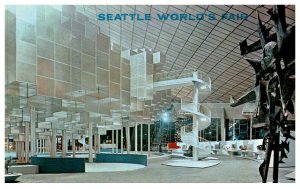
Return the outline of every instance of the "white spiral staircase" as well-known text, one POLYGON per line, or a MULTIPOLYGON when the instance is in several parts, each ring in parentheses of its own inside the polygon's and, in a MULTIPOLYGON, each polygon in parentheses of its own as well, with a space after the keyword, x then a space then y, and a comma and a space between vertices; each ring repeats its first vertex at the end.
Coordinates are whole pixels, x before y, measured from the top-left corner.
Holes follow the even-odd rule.
POLYGON ((211 122, 211 111, 206 107, 198 103, 200 94, 209 94, 211 91, 211 81, 209 77, 205 74, 199 71, 191 70, 185 70, 172 73, 157 75, 155 79, 154 86, 154 91, 164 90, 167 89, 194 85, 193 96, 193 101, 189 102, 182 100, 181 101, 180 113, 185 114, 193 114, 193 132, 183 134, 181 140, 188 145, 193 146, 193 160, 197 160, 200 158, 206 157, 211 154, 211 150, 210 146, 206 143, 199 143, 199 131, 203 130, 209 126, 211 122))

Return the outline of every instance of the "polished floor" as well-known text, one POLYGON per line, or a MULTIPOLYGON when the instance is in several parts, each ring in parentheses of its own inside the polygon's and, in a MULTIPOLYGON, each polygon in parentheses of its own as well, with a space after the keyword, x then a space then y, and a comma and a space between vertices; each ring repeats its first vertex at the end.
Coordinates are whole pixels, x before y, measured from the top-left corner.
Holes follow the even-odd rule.
MULTIPOLYGON (((49 174, 23 175, 18 179, 19 183, 93 183, 260 183, 261 179, 258 171, 259 163, 255 161, 236 157, 218 156, 221 162, 221 163, 216 166, 205 168, 170 167, 172 166, 161 165, 166 161, 148 163, 147 167, 138 170, 115 172, 103 172, 101 173, 97 172, 66 174, 49 174)), ((283 183, 292 182, 296 182, 293 180, 289 180, 284 176, 296 170, 293 168, 280 168, 279 173, 279 182, 283 183)), ((268 171, 270 172, 268 181, 272 182, 272 168, 268 171)))

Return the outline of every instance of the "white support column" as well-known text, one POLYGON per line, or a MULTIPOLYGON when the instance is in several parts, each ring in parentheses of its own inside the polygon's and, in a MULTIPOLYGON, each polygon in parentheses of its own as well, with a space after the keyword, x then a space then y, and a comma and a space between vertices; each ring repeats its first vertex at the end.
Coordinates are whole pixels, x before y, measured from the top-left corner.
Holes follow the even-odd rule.
POLYGON ((25 142, 19 142, 20 146, 19 144, 20 148, 20 158, 18 158, 22 161, 25 161, 24 150, 24 148, 25 142))
POLYGON ((65 157, 66 155, 66 136, 67 138, 66 134, 66 130, 64 128, 62 131, 62 157, 65 157))
POLYGON ((121 152, 123 155, 123 126, 121 126, 121 139, 120 137, 121 141, 121 152))
POLYGON ((51 144, 51 157, 56 157, 56 129, 52 129, 52 133, 51 144))
POLYGON ((118 153, 118 147, 119 143, 118 136, 118 128, 116 131, 116 153, 118 153))
POLYGON ((114 134, 114 130, 112 130, 112 153, 116 152, 115 151, 114 148, 115 150, 115 145, 114 134))
POLYGON ((101 152, 100 151, 100 150, 101 146, 100 148, 101 142, 101 136, 99 131, 99 127, 98 129, 97 138, 97 153, 101 152))
MULTIPOLYGON (((194 111, 197 112, 198 110, 199 94, 198 87, 196 82, 193 82, 194 85, 193 90, 193 101, 194 111)), ((199 141, 199 125, 197 117, 194 113, 193 115, 193 133, 196 138, 197 144, 199 141)), ((194 146, 193 149, 193 160, 196 161, 198 160, 198 151, 197 147, 194 146)), ((198 72, 194 72, 193 74, 193 78, 197 79, 198 78, 197 73, 198 72)))
POLYGON ((47 149, 46 147, 47 151, 45 152, 49 152, 51 154, 52 153, 51 146, 51 136, 47 136, 47 149))
POLYGON ((6 142, 7 146, 6 144, 6 149, 9 153, 9 136, 7 135, 6 142))
POLYGON ((44 146, 43 145, 44 139, 39 139, 39 153, 41 154, 43 151, 44 146))
POLYGON ((36 153, 39 154, 40 152, 40 140, 38 139, 36 139, 36 153))
POLYGON ((42 152, 43 153, 45 153, 46 147, 45 143, 46 145, 46 139, 42 139, 43 144, 42 147, 43 145, 42 152))
POLYGON ((225 124, 225 111, 223 108, 222 113, 220 116, 221 116, 221 141, 226 141, 226 137, 225 124))
POLYGON ((130 126, 126 127, 126 142, 127 154, 130 154, 131 145, 130 144, 130 127, 128 127, 130 126))
POLYGON ((73 137, 72 135, 72 154, 74 159, 76 156, 76 143, 74 142, 76 142, 74 138, 73 137))
POLYGON ((92 163, 93 161, 93 157, 92 150, 93 152, 92 139, 93 133, 92 129, 93 125, 92 123, 89 123, 88 127, 89 126, 88 134, 89 136, 89 163, 92 163))
POLYGON ((143 149, 143 124, 141 124, 140 127, 140 149, 142 155, 143 149))
POLYGON ((148 157, 150 157, 150 123, 148 123, 148 157))
POLYGON ((94 153, 95 153, 94 157, 96 157, 97 150, 98 146, 97 148, 98 142, 98 134, 94 133, 94 153))
POLYGON ((36 138, 35 133, 36 135, 36 130, 35 123, 36 119, 35 112, 36 114, 35 109, 36 108, 32 107, 30 109, 30 118, 31 116, 30 120, 31 132, 30 130, 31 134, 30 132, 31 138, 31 156, 34 156, 35 155, 37 150, 36 149, 36 138))
POLYGON ((138 125, 136 122, 135 127, 135 154, 137 154, 137 134, 138 136, 137 131, 137 125, 138 125))
POLYGON ((250 140, 252 140, 252 133, 253 135, 252 131, 253 117, 251 114, 250 121, 250 127, 249 125, 250 129, 250 140))
POLYGON ((29 122, 24 122, 25 126, 25 163, 28 163, 29 161, 29 122))

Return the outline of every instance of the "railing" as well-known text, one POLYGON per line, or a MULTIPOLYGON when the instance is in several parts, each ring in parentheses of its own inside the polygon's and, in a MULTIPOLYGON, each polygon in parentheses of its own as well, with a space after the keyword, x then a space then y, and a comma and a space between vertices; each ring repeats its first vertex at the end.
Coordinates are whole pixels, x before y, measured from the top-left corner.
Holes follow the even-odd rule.
POLYGON ((178 70, 167 72, 165 71, 154 75, 153 80, 154 82, 170 80, 175 79, 179 79, 184 78, 193 77, 193 73, 196 72, 197 72, 197 78, 204 81, 205 82, 210 86, 211 84, 211 80, 207 75, 207 74, 198 70, 194 69, 186 69, 184 70, 178 70))
POLYGON ((181 110, 183 106, 186 105, 190 105, 191 107, 191 111, 195 111, 200 112, 201 113, 210 118, 211 117, 211 113, 210 109, 203 105, 199 103, 198 104, 198 108, 197 106, 196 111, 195 108, 196 107, 194 107, 192 102, 181 99, 181 110))

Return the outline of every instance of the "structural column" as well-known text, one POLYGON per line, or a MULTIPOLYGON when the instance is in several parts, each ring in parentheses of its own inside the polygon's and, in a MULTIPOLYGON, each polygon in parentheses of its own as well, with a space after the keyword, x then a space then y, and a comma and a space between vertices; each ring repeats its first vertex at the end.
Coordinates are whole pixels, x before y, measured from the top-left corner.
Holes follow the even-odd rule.
POLYGON ((36 139, 36 153, 39 154, 40 152, 41 147, 40 140, 38 139, 36 139))
POLYGON ((140 127, 140 149, 142 155, 143 147, 143 124, 141 124, 140 127))
POLYGON ((29 122, 24 122, 25 126, 25 163, 28 163, 29 161, 29 122))
POLYGON ((128 127, 130 126, 126 127, 126 141, 127 145, 126 143, 127 150, 127 154, 131 153, 130 152, 130 147, 131 149, 130 142, 130 127, 128 127))
MULTIPOLYGON (((194 86, 193 91, 193 101, 194 111, 197 112, 198 110, 199 94, 197 82, 193 82, 194 86)), ((193 115, 193 133, 195 138, 196 136, 196 141, 197 143, 195 145, 198 145, 199 141, 199 125, 197 117, 194 113, 193 115)), ((198 159, 198 148, 195 146, 193 148, 193 160, 197 161, 198 159)), ((198 78, 197 73, 198 72, 194 72, 193 74, 193 78, 197 79, 198 78)))
POLYGON ((118 128, 116 131, 116 153, 118 153, 118 148, 119 150, 118 146, 119 144, 118 135, 118 128))
POLYGON ((137 122, 135 125, 135 154, 137 154, 137 122))
POLYGON ((250 123, 250 140, 252 140, 252 133, 253 135, 252 131, 253 117, 251 114, 250 123))
POLYGON ((56 129, 52 129, 52 133, 51 144, 51 157, 56 157, 56 129))
POLYGON ((76 143, 74 142, 76 142, 72 134, 72 152, 73 158, 75 158, 76 152, 76 143))
POLYGON ((99 135, 94 133, 94 147, 95 157, 96 157, 97 149, 98 147, 97 148, 98 142, 98 137, 97 136, 99 135))
POLYGON ((148 157, 150 157, 150 123, 148 123, 148 157))
POLYGON ((101 152, 100 151, 101 139, 100 130, 98 127, 97 140, 97 153, 101 152))
POLYGON ((92 135, 93 137, 92 128, 93 124, 91 123, 90 122, 88 126, 89 126, 88 134, 89 136, 89 163, 92 163, 93 161, 93 159, 92 154, 93 156, 92 152, 93 148, 92 143, 92 135))
POLYGON ((65 157, 66 155, 66 131, 64 128, 62 131, 62 157, 65 157))
POLYGON ((114 134, 114 130, 112 130, 112 153, 116 152, 115 151, 114 148, 115 150, 115 145, 114 134))
POLYGON ((31 138, 31 156, 34 156, 36 153, 36 138, 35 133, 36 129, 35 124, 36 120, 35 115, 35 108, 33 107, 30 108, 30 112, 31 120, 30 118, 31 134, 30 132, 31 138))
POLYGON ((7 143, 6 147, 8 148, 5 150, 9 151, 9 137, 8 134, 6 140, 7 138, 7 142, 5 143, 7 143))
POLYGON ((42 153, 46 152, 45 151, 45 143, 46 139, 42 139, 42 153))
POLYGON ((226 137, 225 124, 225 109, 222 110, 221 121, 221 141, 226 141, 226 137))
POLYGON ((121 126, 121 152, 123 155, 123 126, 121 126))

